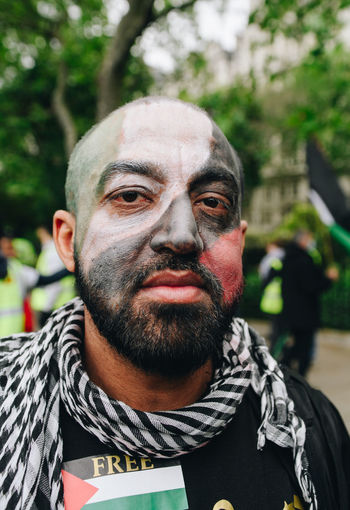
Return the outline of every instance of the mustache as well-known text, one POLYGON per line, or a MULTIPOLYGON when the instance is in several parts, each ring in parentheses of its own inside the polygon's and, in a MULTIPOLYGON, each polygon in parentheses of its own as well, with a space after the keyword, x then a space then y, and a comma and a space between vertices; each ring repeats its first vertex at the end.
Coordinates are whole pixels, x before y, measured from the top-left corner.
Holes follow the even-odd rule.
MULTIPOLYGON (((155 272, 169 269, 181 271, 181 270, 190 271, 194 273, 200 277, 203 283, 203 288, 212 296, 219 300, 223 294, 223 288, 218 278, 212 273, 192 255, 183 255, 179 256, 171 254, 162 254, 139 266, 132 269, 126 273, 118 276, 118 288, 123 290, 124 296, 132 296, 136 294, 143 285, 144 281, 155 272)), ((80 280, 89 281, 92 286, 98 291, 103 282, 108 282, 104 290, 108 289, 112 291, 116 284, 115 274, 115 261, 112 251, 107 250, 96 259, 86 275, 83 274, 81 265, 78 257, 76 257, 76 273, 78 285, 80 280)))
POLYGON ((158 259, 140 267, 136 272, 122 278, 122 285, 128 293, 133 294, 137 292, 142 287, 145 280, 155 272, 166 270, 168 269, 176 271, 191 271, 200 277, 203 283, 203 288, 211 294, 221 297, 223 290, 220 281, 203 265, 193 258, 189 259, 180 258, 175 256, 167 256, 166 258, 158 259))

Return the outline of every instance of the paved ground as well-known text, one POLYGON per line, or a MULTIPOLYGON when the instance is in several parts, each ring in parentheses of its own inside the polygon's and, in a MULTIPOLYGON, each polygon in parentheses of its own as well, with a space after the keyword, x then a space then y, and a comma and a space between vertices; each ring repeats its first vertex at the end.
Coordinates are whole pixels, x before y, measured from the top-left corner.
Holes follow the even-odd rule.
MULTIPOLYGON (((307 379, 311 385, 323 391, 339 410, 350 433, 350 331, 344 332, 329 330, 320 330, 318 333, 318 349, 315 361, 307 379)), ((261 321, 247 321, 262 334, 265 335, 268 330, 268 323, 261 321)))

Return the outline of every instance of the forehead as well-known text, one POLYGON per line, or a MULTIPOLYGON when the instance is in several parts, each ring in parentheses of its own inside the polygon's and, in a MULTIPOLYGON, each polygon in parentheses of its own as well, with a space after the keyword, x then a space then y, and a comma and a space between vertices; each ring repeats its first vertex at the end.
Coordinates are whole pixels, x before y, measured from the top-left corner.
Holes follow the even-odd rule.
MULTIPOLYGON (((184 183, 189 181, 193 173, 204 166, 223 166, 233 174, 238 174, 232 150, 223 134, 205 113, 184 103, 169 100, 131 104, 115 112, 105 119, 88 137, 81 146, 77 154, 78 166, 81 170, 81 179, 76 184, 79 191, 78 209, 92 212, 95 193, 100 190, 101 176, 111 164, 120 161, 135 161, 150 162, 165 172, 167 178, 180 180, 184 183)), ((239 182, 239 175, 235 178, 239 182)))
POLYGON ((196 110, 189 106, 179 103, 166 102, 162 103, 136 105, 126 111, 122 125, 123 137, 121 141, 130 146, 131 150, 137 146, 142 140, 147 139, 147 143, 151 144, 151 149, 154 150, 154 144, 161 153, 160 141, 172 140, 183 147, 191 145, 192 147, 198 145, 208 150, 212 134, 212 124, 208 117, 202 112, 196 110))
POLYGON ((120 126, 121 131, 116 156, 116 160, 132 160, 151 161, 164 171, 170 172, 172 178, 182 177, 187 180, 192 172, 203 164, 209 158, 211 149, 213 128, 210 120, 205 114, 181 103, 169 102, 138 104, 126 110, 123 120, 120 126))

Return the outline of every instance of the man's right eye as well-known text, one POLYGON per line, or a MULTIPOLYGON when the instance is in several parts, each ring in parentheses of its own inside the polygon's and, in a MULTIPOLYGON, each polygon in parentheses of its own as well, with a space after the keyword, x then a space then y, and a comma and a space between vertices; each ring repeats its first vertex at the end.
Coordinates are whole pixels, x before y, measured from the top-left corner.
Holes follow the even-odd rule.
POLYGON ((139 193, 135 191, 127 191, 125 192, 124 192, 119 195, 125 202, 129 202, 130 203, 136 201, 139 196, 141 197, 139 193))
POLYGON ((112 202, 121 206, 127 206, 127 204, 137 206, 145 204, 152 201, 147 194, 137 190, 123 190, 111 195, 109 198, 112 202))

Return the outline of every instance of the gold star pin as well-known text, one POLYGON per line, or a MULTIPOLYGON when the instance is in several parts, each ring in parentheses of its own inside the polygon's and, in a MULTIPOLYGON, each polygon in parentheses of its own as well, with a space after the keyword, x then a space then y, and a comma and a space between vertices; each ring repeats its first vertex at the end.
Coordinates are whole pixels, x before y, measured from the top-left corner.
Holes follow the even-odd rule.
POLYGON ((289 504, 288 505, 285 501, 284 504, 283 510, 303 510, 303 507, 300 500, 298 496, 294 495, 293 502, 289 504))

